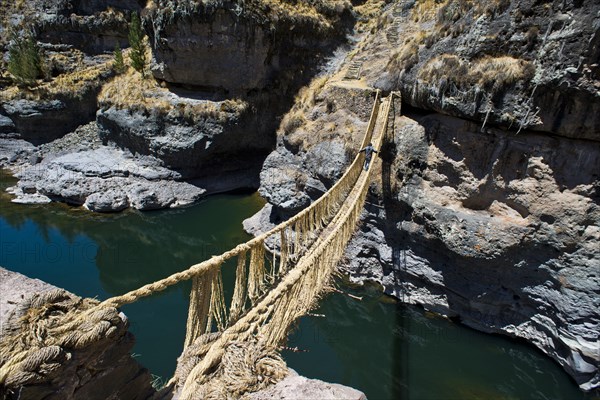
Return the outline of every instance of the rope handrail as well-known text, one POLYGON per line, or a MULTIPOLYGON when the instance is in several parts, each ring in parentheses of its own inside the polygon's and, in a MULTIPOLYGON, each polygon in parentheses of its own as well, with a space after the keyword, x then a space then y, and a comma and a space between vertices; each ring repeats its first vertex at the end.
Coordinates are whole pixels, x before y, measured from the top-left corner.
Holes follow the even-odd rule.
MULTIPOLYGON (((334 266, 343 254, 343 249, 354 231, 355 225, 359 218, 368 190, 373 163, 371 163, 367 172, 361 175, 347 200, 334 217, 331 230, 324 232, 325 236, 315 242, 302 260, 271 290, 251 309, 231 326, 224 330, 186 377, 181 394, 181 399, 191 399, 210 372, 224 355, 227 345, 233 341, 244 341, 253 335, 261 336, 266 346, 275 346, 286 336, 289 325, 311 308, 311 300, 318 295, 330 277, 334 266), (286 302, 284 296, 292 296, 297 304, 286 302), (318 268, 324 264, 331 266, 331 268, 318 268)), ((384 121, 381 127, 381 132, 374 143, 379 149, 386 132, 389 113, 395 93, 388 97, 384 110, 384 121)))
MULTIPOLYGON (((178 272, 160 280, 143 286, 127 293, 104 300, 99 306, 106 306, 119 307, 136 301, 140 298, 149 296, 156 292, 161 291, 180 282, 188 280, 197 275, 205 272, 218 265, 242 253, 251 249, 256 245, 264 242, 267 238, 280 232, 284 229, 291 226, 306 216, 313 210, 326 201, 328 197, 343 185, 349 179, 353 177, 353 173, 361 163, 362 157, 360 153, 358 153, 351 164, 339 180, 324 194, 299 213, 268 231, 238 245, 232 249, 217 256, 213 256, 207 260, 193 265, 184 271, 178 272)), ((381 91, 377 89, 373 107, 370 116, 369 122, 361 145, 361 149, 365 147, 371 140, 378 114, 381 91)))
MULTIPOLYGON (((271 355, 286 336, 291 323, 311 309, 325 286, 329 283, 334 269, 354 231, 366 198, 374 163, 363 173, 363 155, 358 152, 353 161, 339 180, 322 196, 295 216, 264 233, 223 253, 158 281, 99 303, 93 300, 85 300, 82 307, 69 308, 61 315, 46 319, 42 310, 32 320, 23 320, 22 330, 14 334, 14 340, 0 342, 0 383, 19 381, 22 377, 31 375, 33 362, 37 365, 66 349, 82 348, 111 334, 115 328, 110 325, 119 321, 116 308, 165 289, 182 281, 192 280, 184 349, 174 377, 170 380, 182 388, 181 399, 190 400, 198 396, 198 387, 218 382, 231 365, 228 356, 232 343, 249 343, 256 339, 271 355), (230 304, 226 306, 223 287, 222 264, 236 256, 235 286, 230 304), (272 251, 267 255, 267 239, 274 239, 272 251)), ((395 93, 390 94, 382 103, 378 90, 361 148, 371 141, 379 148, 387 131, 388 120, 395 93)), ((54 296, 62 300, 63 293, 54 296)))

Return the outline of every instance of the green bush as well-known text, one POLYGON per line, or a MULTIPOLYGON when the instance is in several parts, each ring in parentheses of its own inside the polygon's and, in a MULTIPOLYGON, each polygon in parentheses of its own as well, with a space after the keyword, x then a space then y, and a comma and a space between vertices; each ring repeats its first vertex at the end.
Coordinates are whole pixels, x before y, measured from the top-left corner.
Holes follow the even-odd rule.
POLYGON ((35 80, 43 76, 43 58, 39 47, 36 40, 31 32, 27 31, 21 36, 17 32, 13 32, 9 49, 8 72, 20 83, 29 84, 33 84, 35 80))
POLYGON ((141 22, 137 13, 132 13, 131 20, 129 27, 129 33, 128 38, 130 43, 131 51, 130 57, 131 59, 131 66, 145 77, 146 58, 145 55, 145 47, 143 41, 144 35, 141 26, 141 22))

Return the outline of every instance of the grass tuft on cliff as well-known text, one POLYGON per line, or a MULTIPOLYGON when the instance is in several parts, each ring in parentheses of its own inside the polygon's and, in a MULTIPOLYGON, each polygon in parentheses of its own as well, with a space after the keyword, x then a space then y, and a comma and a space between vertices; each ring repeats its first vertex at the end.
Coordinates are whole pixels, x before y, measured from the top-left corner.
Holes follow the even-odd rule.
POLYGON ((182 0, 175 2, 168 0, 150 0, 147 5, 146 10, 153 22, 154 29, 159 28, 161 21, 171 21, 176 18, 189 17, 196 15, 209 16, 219 9, 228 9, 239 17, 243 16, 254 20, 260 24, 276 30, 281 29, 299 28, 312 29, 322 33, 330 32, 344 14, 349 14, 353 4, 348 0, 231 0, 227 1, 219 0, 182 0))
POLYGON ((19 83, 32 84, 43 75, 44 61, 42 53, 32 32, 27 29, 23 34, 19 35, 15 30, 11 35, 11 44, 9 48, 8 70, 11 74, 19 83))
POLYGON ((112 73, 112 61, 108 55, 103 62, 62 74, 48 81, 38 81, 37 87, 23 89, 16 86, 12 86, 0 92, 0 100, 7 101, 18 99, 43 100, 53 98, 80 98, 87 94, 90 90, 97 89, 112 73))
POLYGON ((239 99, 229 99, 219 102, 195 100, 178 96, 151 77, 144 77, 132 68, 128 68, 125 72, 117 76, 111 81, 104 85, 98 97, 99 106, 106 109, 112 107, 119 109, 128 109, 134 111, 142 112, 147 115, 165 115, 173 119, 179 119, 191 123, 196 123, 207 118, 220 121, 226 121, 232 114, 239 115, 246 111, 249 106, 247 102, 239 99))
POLYGON ((412 9, 410 17, 415 24, 415 30, 397 47, 385 69, 401 82, 405 73, 412 73, 421 82, 444 91, 454 85, 456 89, 467 92, 473 89, 477 91, 482 90, 493 96, 502 92, 520 82, 527 82, 535 76, 535 66, 531 61, 519 58, 509 54, 479 54, 469 57, 448 53, 444 43, 449 38, 456 38, 468 29, 468 25, 480 18, 490 18, 509 9, 510 2, 506 0, 494 0, 487 2, 467 0, 419 0, 412 9), (432 56, 429 49, 438 45, 445 51, 439 55, 432 56))
POLYGON ((453 54, 443 54, 429 60, 419 71, 418 76, 423 82, 440 87, 446 87, 453 84, 459 89, 468 90, 475 86, 495 94, 520 81, 527 81, 533 78, 536 69, 531 62, 507 56, 494 57, 486 56, 472 61, 464 60, 453 54))

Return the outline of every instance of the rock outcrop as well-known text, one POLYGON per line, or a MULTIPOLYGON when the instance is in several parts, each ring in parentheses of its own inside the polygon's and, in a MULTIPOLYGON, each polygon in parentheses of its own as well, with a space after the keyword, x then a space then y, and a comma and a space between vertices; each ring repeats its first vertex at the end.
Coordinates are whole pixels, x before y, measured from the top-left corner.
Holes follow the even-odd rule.
POLYGON ((598 351, 597 334, 599 325, 600 261, 597 249, 600 236, 599 182, 595 173, 600 167, 600 152, 584 141, 551 138, 533 133, 521 133, 516 139, 509 133, 493 129, 484 135, 477 132, 477 125, 462 120, 433 115, 414 120, 403 118, 398 123, 395 148, 402 158, 382 160, 382 188, 375 191, 381 207, 369 207, 363 226, 346 251, 353 280, 374 280, 383 284, 386 292, 403 300, 458 319, 465 324, 480 330, 527 339, 560 363, 584 389, 590 390, 598 385, 598 351))
POLYGON ((6 132, 13 137, 17 137, 36 145, 47 143, 62 137, 82 125, 89 123, 95 119, 95 110, 97 106, 97 97, 99 89, 89 90, 81 99, 76 97, 43 101, 37 101, 26 99, 17 99, 3 103, 0 107, 0 112, 3 118, 9 119, 12 123, 11 132, 6 132))
MULTIPOLYGON (((388 294, 456 319, 473 328, 527 340, 561 364, 583 390, 590 391, 600 387, 598 332, 600 328, 600 260, 598 250, 600 235, 600 148, 597 107, 600 103, 596 65, 598 18, 593 2, 533 4, 506 2, 477 14, 479 5, 460 12, 461 3, 450 1, 437 10, 434 4, 400 2, 391 5, 359 45, 351 66, 347 62, 310 103, 302 100, 283 119, 278 135, 278 149, 268 157, 261 175, 261 188, 270 203, 244 227, 254 233, 294 213, 315 198, 315 181, 326 187, 330 186, 309 161, 317 131, 321 146, 334 148, 340 137, 347 145, 346 155, 355 155, 362 129, 343 137, 344 128, 328 129, 329 117, 348 105, 329 104, 340 99, 331 92, 334 87, 356 88, 373 87, 401 91, 406 117, 397 114, 390 124, 394 139, 381 149, 377 178, 372 184, 362 224, 347 249, 344 267, 357 283, 367 280, 380 282, 388 294), (515 22, 518 18, 532 26, 540 24, 540 35, 528 44, 516 39, 524 25, 515 22), (438 25, 446 18, 454 19, 456 24, 438 25), (511 80, 501 74, 515 73, 511 80), (351 78, 340 83, 340 76, 351 78), (440 111, 460 118, 435 113, 440 111)), ((329 164, 339 176, 352 157, 346 157, 329 164)))
POLYGON ((119 211, 129 206, 141 209, 152 209, 188 204, 198 199, 200 194, 242 189, 257 189, 261 163, 273 147, 277 120, 290 106, 294 94, 317 70, 334 48, 342 43, 355 20, 351 12, 352 3, 331 1, 305 2, 292 9, 286 1, 254 2, 183 2, 157 1, 142 5, 139 1, 111 2, 63 0, 52 4, 31 0, 18 5, 3 5, 1 18, 15 28, 26 22, 31 24, 50 61, 51 77, 39 87, 22 92, 15 87, 0 92, 0 143, 1 165, 17 171, 22 181, 14 192, 22 202, 65 201, 72 204, 83 204, 93 211, 119 211), (129 70, 115 77, 110 58, 96 55, 109 50, 127 33, 127 22, 131 13, 140 11, 149 39, 153 59, 152 70, 157 80, 129 70), (96 119, 105 150, 95 149, 90 153, 53 156, 35 160, 37 151, 16 151, 14 140, 23 140, 37 146, 57 140, 96 119), (160 178, 161 188, 156 177, 139 176, 133 171, 147 171, 146 159, 171 172, 160 178), (116 170, 87 171, 80 161, 116 165, 116 170), (126 171, 121 171, 121 157, 133 153, 126 171), (71 60, 80 68, 69 68, 71 60), (42 182, 51 175, 53 182, 42 182), (119 156, 114 145, 124 152, 119 156))
MULTIPOLYGON (((35 353, 31 354, 25 370, 20 366, 4 375, 0 387, 0 395, 6 399, 61 399, 72 400, 98 398, 106 399, 113 398, 132 400, 149 398, 154 392, 151 383, 151 375, 132 358, 130 352, 134 343, 134 337, 128 330, 128 322, 125 315, 114 309, 103 315, 103 320, 92 326, 95 330, 91 340, 77 342, 73 341, 56 345, 46 336, 54 329, 53 322, 47 322, 44 331, 45 335, 38 337, 35 353)), ((2 297, 0 304, 0 345, 4 349, 16 346, 11 341, 18 335, 22 324, 30 323, 37 318, 50 319, 48 313, 50 309, 53 318, 79 307, 85 300, 41 281, 28 278, 20 274, 0 268, 0 286, 2 297), (20 319, 27 312, 27 318, 20 319)), ((1 360, 4 367, 8 360, 1 360)))
POLYGON ((338 400, 366 400, 365 394, 355 389, 343 385, 328 383, 315 379, 309 379, 299 375, 294 371, 290 369, 290 374, 286 378, 274 385, 264 390, 254 393, 248 394, 243 397, 244 400, 266 400, 271 399, 284 400, 307 399, 338 400))
POLYGON ((152 72, 156 78, 172 83, 196 86, 211 90, 237 94, 266 89, 280 89, 284 86, 296 86, 313 73, 322 61, 324 56, 343 40, 344 34, 352 25, 351 6, 350 2, 334 2, 326 1, 301 3, 293 10, 285 1, 251 2, 225 1, 217 4, 183 1, 174 6, 171 2, 160 0, 147 11, 148 29, 153 48, 152 72))
POLYGON ((180 182, 182 175, 161 166, 161 161, 149 156, 141 156, 110 146, 103 146, 100 142, 94 123, 86 129, 82 128, 60 140, 37 149, 31 149, 28 159, 34 163, 22 163, 14 175, 20 179, 16 187, 9 189, 16 197, 13 201, 23 203, 37 203, 55 200, 75 205, 82 205, 91 211, 102 212, 115 212, 130 207, 141 210, 149 210, 187 205, 197 201, 207 190, 185 182, 180 182))
POLYGON ((417 5, 413 7, 403 7, 400 1, 384 16, 378 33, 367 46, 375 47, 387 44, 392 50, 383 71, 376 69, 364 73, 378 88, 401 90, 406 102, 414 106, 518 130, 526 128, 578 139, 600 140, 600 63, 598 3, 594 0, 578 1, 556 1, 542 3, 530 1, 481 3, 449 1, 440 6, 417 5))
MULTIPOLYGON (((56 45, 61 48, 75 48, 90 54, 101 54, 113 50, 118 42, 123 47, 128 46, 127 25, 131 12, 140 12, 145 2, 138 0, 110 1, 88 0, 60 0, 51 2, 40 0, 29 0, 21 2, 7 2, 6 8, 1 10, 0 20, 5 24, 4 29, 8 30, 12 27, 23 25, 28 26, 37 32, 40 41, 56 45)), ((1 44, 9 38, 7 34, 0 42, 1 44)))
MULTIPOLYGON (((182 97, 173 94, 170 100, 171 107, 148 114, 143 110, 135 110, 120 108, 115 106, 103 107, 97 112, 97 121, 102 130, 101 135, 104 143, 114 143, 119 147, 141 155, 148 155, 161 160, 165 166, 180 173, 185 179, 194 179, 212 185, 215 179, 225 179, 227 175, 238 175, 238 183, 231 188, 256 188, 259 166, 272 146, 264 127, 269 125, 269 118, 264 114, 264 119, 246 103, 235 103, 226 101, 210 102, 182 97), (186 104, 200 108, 190 119, 173 111, 186 104), (254 170, 254 177, 244 182, 245 171, 254 170)), ((259 113, 265 113, 264 107, 259 113)))

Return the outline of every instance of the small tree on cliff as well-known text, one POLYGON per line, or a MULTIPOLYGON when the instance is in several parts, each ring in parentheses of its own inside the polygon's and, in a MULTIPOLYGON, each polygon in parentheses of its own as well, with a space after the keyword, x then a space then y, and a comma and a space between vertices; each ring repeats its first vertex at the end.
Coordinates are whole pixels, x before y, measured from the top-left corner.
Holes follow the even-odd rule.
POLYGON ((137 13, 132 13, 131 20, 129 27, 129 33, 128 38, 130 43, 131 49, 130 60, 131 58, 131 66, 145 77, 146 58, 145 55, 145 47, 143 41, 144 35, 141 26, 141 22, 137 13))
POLYGON ((34 36, 31 31, 26 31, 21 36, 14 30, 11 35, 11 43, 9 47, 9 51, 8 70, 19 83, 30 85, 34 83, 36 79, 43 75, 43 60, 40 49, 34 36))
POLYGON ((119 74, 124 72, 125 68, 124 60, 122 51, 118 42, 117 42, 113 53, 114 55, 114 62, 113 67, 116 73, 119 74))

